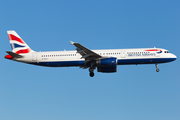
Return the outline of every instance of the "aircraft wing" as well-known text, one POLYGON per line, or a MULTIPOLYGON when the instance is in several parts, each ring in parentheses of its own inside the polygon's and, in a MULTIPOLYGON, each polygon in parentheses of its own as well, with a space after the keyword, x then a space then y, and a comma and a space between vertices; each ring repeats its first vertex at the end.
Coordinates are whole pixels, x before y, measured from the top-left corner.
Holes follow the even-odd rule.
POLYGON ((75 43, 71 41, 70 40, 71 44, 72 45, 76 46, 77 53, 80 53, 82 57, 81 56, 81 60, 83 57, 85 59, 85 63, 89 62, 98 58, 99 58, 103 57, 101 56, 100 55, 96 53, 91 50, 90 50, 82 45, 78 43, 75 43))

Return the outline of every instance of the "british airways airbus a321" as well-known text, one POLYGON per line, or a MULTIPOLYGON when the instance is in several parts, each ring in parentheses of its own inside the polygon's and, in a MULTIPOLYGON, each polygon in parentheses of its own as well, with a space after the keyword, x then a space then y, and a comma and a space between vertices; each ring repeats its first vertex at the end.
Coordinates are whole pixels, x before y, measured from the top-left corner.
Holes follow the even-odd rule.
POLYGON ((9 54, 4 57, 7 59, 25 63, 36 65, 51 67, 68 67, 77 66, 81 68, 85 69, 89 68, 90 76, 93 77, 94 75, 94 69, 95 71, 96 67, 98 72, 108 73, 112 73, 117 71, 117 65, 142 64, 155 64, 156 68, 156 71, 159 72, 158 65, 158 64, 163 63, 171 62, 175 60, 176 60, 177 57, 173 54, 168 51, 168 50, 160 48, 151 48, 129 49, 117 49, 95 50, 91 50, 78 43, 72 42, 70 43, 76 47, 76 51, 62 51, 40 52, 36 52, 31 49, 22 39, 15 31, 7 31, 10 42, 12 49, 12 51, 5 51, 9 54))

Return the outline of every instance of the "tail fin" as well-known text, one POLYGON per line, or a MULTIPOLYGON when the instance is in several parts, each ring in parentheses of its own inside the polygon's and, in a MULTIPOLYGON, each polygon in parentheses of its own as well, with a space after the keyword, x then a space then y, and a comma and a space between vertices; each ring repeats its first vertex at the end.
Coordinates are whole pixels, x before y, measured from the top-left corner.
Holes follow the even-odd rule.
POLYGON ((24 54, 34 51, 32 50, 31 49, 23 40, 15 31, 7 31, 7 32, 10 42, 12 50, 12 52, 13 52, 17 54, 24 54))

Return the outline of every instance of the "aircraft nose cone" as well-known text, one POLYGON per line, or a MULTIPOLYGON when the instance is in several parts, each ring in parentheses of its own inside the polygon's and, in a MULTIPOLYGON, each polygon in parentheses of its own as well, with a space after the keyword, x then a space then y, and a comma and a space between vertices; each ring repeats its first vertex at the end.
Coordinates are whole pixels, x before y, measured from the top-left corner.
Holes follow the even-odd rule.
POLYGON ((177 58, 177 56, 173 54, 171 57, 173 58, 177 58))
POLYGON ((173 60, 173 61, 177 59, 177 56, 173 54, 170 56, 173 60))

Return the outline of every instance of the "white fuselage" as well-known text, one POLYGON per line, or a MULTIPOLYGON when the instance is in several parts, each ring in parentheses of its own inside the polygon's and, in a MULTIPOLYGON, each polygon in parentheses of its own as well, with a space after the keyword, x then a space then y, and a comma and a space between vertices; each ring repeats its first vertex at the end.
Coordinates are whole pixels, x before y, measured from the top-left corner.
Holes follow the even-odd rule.
MULTIPOLYGON (((97 50, 91 50, 94 52, 106 58, 107 57, 116 57, 117 59, 117 65, 130 64, 153 64, 164 63, 174 61, 177 57, 173 54, 168 52, 167 50, 158 48, 142 48, 140 49, 117 49, 97 50), (160 49, 161 51, 162 52, 156 51, 150 51, 154 49, 160 49)), ((59 67, 80 66, 84 65, 84 63, 85 59, 80 57, 82 56, 76 51, 54 51, 52 52, 31 52, 23 56, 25 57, 21 58, 14 58, 13 60, 21 62, 23 62, 38 65, 54 67, 59 67)))

